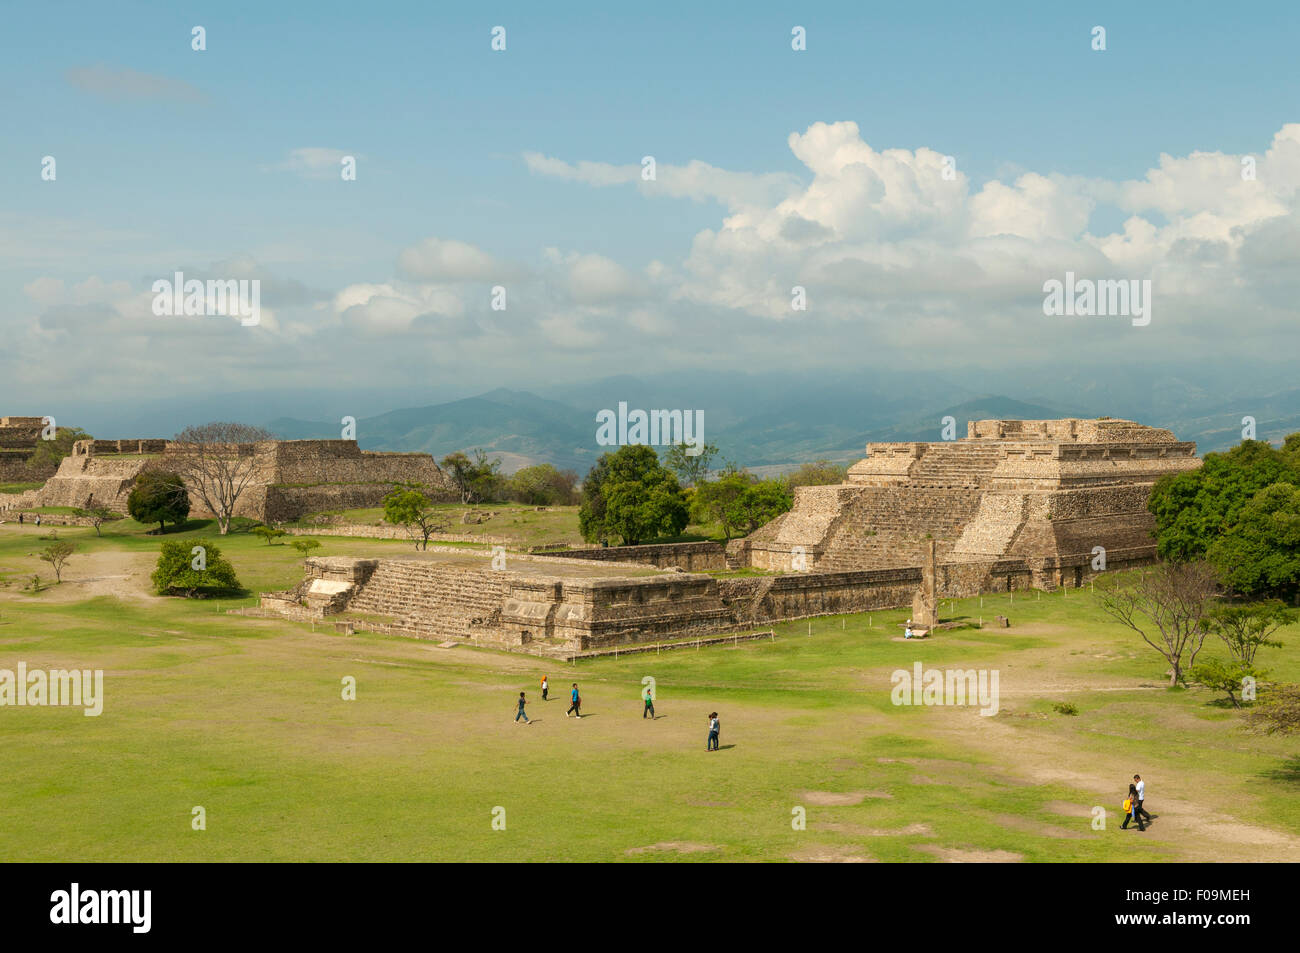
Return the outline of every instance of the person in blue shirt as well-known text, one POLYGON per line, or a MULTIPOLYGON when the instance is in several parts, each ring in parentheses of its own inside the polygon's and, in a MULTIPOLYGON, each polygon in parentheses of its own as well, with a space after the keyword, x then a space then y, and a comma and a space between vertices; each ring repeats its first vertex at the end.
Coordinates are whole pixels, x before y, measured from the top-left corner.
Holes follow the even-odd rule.
POLYGON ((522 690, 519 695, 517 711, 515 720, 516 724, 522 718, 526 724, 531 724, 531 721, 526 714, 525 707, 526 701, 525 694, 522 690))
POLYGON ((573 683, 571 694, 571 706, 566 712, 566 718, 573 712, 579 718, 581 718, 580 706, 581 702, 577 683, 573 683))

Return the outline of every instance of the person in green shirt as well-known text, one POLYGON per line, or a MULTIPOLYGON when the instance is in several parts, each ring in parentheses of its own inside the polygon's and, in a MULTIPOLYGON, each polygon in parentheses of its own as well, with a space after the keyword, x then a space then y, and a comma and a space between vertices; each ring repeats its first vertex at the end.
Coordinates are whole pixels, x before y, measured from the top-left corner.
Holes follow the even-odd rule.
POLYGON ((656 718, 651 688, 647 685, 643 693, 644 706, 643 713, 643 719, 648 716, 653 720, 656 718))

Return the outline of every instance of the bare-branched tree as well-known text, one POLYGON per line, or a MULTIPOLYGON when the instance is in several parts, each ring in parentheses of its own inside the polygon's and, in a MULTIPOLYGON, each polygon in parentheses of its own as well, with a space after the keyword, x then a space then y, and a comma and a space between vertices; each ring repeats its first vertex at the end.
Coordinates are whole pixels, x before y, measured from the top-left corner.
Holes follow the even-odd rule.
POLYGON ((252 443, 274 439, 273 434, 262 428, 238 423, 215 422, 187 428, 177 435, 168 452, 168 464, 181 475, 190 493, 198 498, 216 516, 220 534, 227 535, 239 498, 257 477, 257 460, 252 443))
POLYGON ((1184 682, 1184 672, 1193 666, 1210 630, 1207 617, 1220 586, 1213 567, 1203 562, 1172 562, 1143 573, 1132 585, 1119 584, 1099 594, 1100 607, 1108 614, 1141 636, 1144 641, 1162 655, 1170 664, 1170 686, 1184 682))

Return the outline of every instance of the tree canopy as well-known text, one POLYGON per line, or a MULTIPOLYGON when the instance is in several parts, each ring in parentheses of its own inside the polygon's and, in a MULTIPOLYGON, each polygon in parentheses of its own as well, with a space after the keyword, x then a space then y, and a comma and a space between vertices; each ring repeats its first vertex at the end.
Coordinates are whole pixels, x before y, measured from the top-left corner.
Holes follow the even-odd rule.
POLYGON ((686 500, 675 475, 661 464, 654 448, 646 445, 627 445, 615 452, 602 455, 583 482, 583 501, 579 512, 580 529, 585 539, 593 541, 619 537, 625 546, 648 542, 660 537, 678 535, 686 528, 689 518, 686 500))
POLYGON ((185 540, 168 540, 163 542, 155 571, 150 575, 156 591, 163 595, 181 593, 190 598, 204 590, 218 592, 240 589, 233 567, 221 554, 220 550, 209 540, 185 540))
POLYGON ((1163 477, 1155 483, 1147 506, 1155 518, 1158 554, 1164 559, 1193 560, 1205 558, 1212 542, 1237 522, 1243 508, 1260 490, 1277 483, 1300 484, 1300 472, 1293 454, 1261 441, 1244 441, 1228 452, 1207 454, 1201 468, 1163 477))
POLYGON ((159 532, 164 531, 166 523, 180 524, 186 520, 190 511, 190 502, 184 479, 177 473, 146 469, 137 478, 127 502, 128 514, 139 523, 159 523, 159 532))
POLYGON ((1300 589, 1300 487, 1287 483, 1276 483, 1262 489, 1237 510, 1235 521, 1223 533, 1211 541, 1207 549, 1207 557, 1217 567, 1224 582, 1235 591, 1248 596, 1275 594, 1292 599, 1300 589))

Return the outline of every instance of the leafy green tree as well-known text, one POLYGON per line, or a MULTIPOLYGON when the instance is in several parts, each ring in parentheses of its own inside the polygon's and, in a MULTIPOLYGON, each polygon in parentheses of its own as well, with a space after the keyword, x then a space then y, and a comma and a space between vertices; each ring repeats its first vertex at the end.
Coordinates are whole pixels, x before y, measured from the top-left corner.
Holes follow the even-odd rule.
POLYGON ((218 592, 238 590, 240 586, 232 565, 221 554, 220 550, 207 539, 193 540, 168 540, 163 542, 155 571, 150 575, 156 591, 162 595, 181 593, 190 599, 200 591, 218 592))
POLYGON ((764 480, 745 487, 726 508, 726 522, 741 529, 742 533, 747 535, 781 514, 790 510, 793 504, 793 497, 782 480, 764 480))
POLYGON ((268 545, 272 544, 274 540, 287 535, 285 530, 263 525, 252 527, 252 533, 264 539, 268 545))
POLYGON ((415 543, 417 549, 427 550, 428 540, 435 533, 445 529, 450 525, 450 519, 436 508, 437 502, 422 483, 409 483, 396 486, 383 498, 384 518, 387 522, 404 527, 415 543))
POLYGON ((786 478, 787 486, 792 489, 799 486, 832 485, 842 483, 847 480, 847 466, 833 463, 825 459, 820 459, 814 462, 804 464, 786 478))
POLYGON ((1244 690, 1244 679, 1250 678, 1259 681, 1267 674, 1252 667, 1244 667, 1215 658, 1208 658, 1193 666, 1188 673, 1190 681, 1226 695, 1234 708, 1241 708, 1241 702, 1237 695, 1244 690))
POLYGON ((78 508, 73 511, 74 515, 87 520, 95 530, 97 536, 102 536, 101 528, 103 523, 122 518, 116 513, 103 505, 95 505, 85 508, 78 508))
POLYGON ((1164 559, 1193 560, 1204 558, 1212 542, 1237 522, 1241 510, 1260 490, 1275 483, 1300 484, 1300 469, 1292 455, 1261 441, 1244 441, 1228 452, 1207 454, 1201 468, 1163 477, 1155 483, 1147 506, 1155 518, 1158 554, 1164 559))
POLYGON ((56 574, 56 582, 61 582, 61 572, 67 561, 76 550, 75 543, 68 541, 55 541, 39 553, 39 558, 44 561, 49 562, 56 574))
POLYGON ((583 483, 583 501, 579 515, 580 529, 585 539, 606 541, 612 536, 620 537, 624 544, 631 545, 649 541, 660 535, 679 535, 689 521, 685 498, 674 474, 661 465, 653 446, 629 445, 601 456, 583 483))
POLYGON ((664 466, 675 474, 683 486, 696 486, 707 477, 713 460, 719 452, 718 447, 712 444, 704 444, 694 456, 689 452, 696 448, 684 442, 668 447, 664 456, 664 466))
POLYGON ((306 559, 314 549, 321 547, 320 541, 312 539, 298 539, 291 543, 291 546, 298 551, 306 559))
POLYGON ((141 473, 128 497, 127 508, 131 517, 142 524, 158 522, 160 534, 168 521, 178 526, 186 520, 190 511, 190 502, 185 483, 178 474, 169 472, 146 470, 141 473))
POLYGON ((687 507, 674 477, 671 483, 662 482, 651 485, 629 481, 619 482, 608 487, 605 524, 608 532, 621 537, 625 545, 635 545, 652 540, 660 536, 672 536, 682 533, 688 522, 687 507))
POLYGON ((561 471, 550 464, 540 464, 518 470, 507 482, 507 495, 515 501, 533 506, 571 505, 576 497, 577 474, 573 470, 561 471))
POLYGON ((1209 560, 1217 567, 1224 582, 1234 590, 1247 596, 1276 595, 1293 598, 1300 592, 1300 487, 1287 483, 1276 483, 1261 490, 1237 511, 1235 523, 1210 543, 1207 553, 1209 560))
POLYGON ((450 477, 460 496, 460 502, 464 504, 487 501, 498 497, 504 482, 499 472, 501 462, 488 459, 486 452, 476 448, 473 461, 463 452, 455 452, 443 458, 441 465, 450 477))
POLYGON ((596 541, 607 542, 607 535, 604 524, 606 506, 603 490, 609 476, 609 459, 612 454, 603 454, 590 470, 582 484, 582 494, 579 512, 579 530, 584 539, 590 542, 596 541))
POLYGON ((755 483, 754 477, 747 473, 732 470, 723 474, 715 480, 705 481, 697 485, 692 501, 691 514, 693 521, 700 524, 720 523, 728 541, 735 532, 740 531, 742 523, 734 522, 744 511, 732 508, 737 498, 755 483))
POLYGON ((58 427, 50 440, 38 439, 34 451, 25 464, 27 468, 36 472, 47 472, 51 469, 56 469, 62 460, 71 454, 74 442, 93 438, 89 433, 79 428, 66 428, 58 427))
POLYGON ((1260 697, 1259 703, 1247 716, 1251 729, 1270 734, 1289 734, 1300 731, 1300 684, 1282 684, 1271 687, 1269 691, 1260 697))
POLYGON ((1223 641, 1235 663, 1243 669, 1253 666, 1255 656, 1259 648, 1266 647, 1280 648, 1283 644, 1270 638, 1279 629, 1296 621, 1298 613, 1277 599, 1245 604, 1224 603, 1211 609, 1206 619, 1206 626, 1223 641))
POLYGON ((462 452, 458 451, 447 455, 440 461, 440 465, 450 478, 460 494, 460 500, 462 504, 469 503, 471 494, 470 477, 473 465, 467 456, 462 452))

